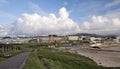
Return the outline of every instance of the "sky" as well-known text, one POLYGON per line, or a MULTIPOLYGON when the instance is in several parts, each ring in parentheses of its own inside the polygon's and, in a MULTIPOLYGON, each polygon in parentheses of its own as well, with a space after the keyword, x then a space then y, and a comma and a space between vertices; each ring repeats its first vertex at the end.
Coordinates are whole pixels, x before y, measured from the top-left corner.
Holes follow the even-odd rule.
POLYGON ((65 35, 79 33, 92 33, 104 35, 120 35, 120 0, 0 0, 0 36, 15 35, 47 35, 52 34, 61 35, 65 35))

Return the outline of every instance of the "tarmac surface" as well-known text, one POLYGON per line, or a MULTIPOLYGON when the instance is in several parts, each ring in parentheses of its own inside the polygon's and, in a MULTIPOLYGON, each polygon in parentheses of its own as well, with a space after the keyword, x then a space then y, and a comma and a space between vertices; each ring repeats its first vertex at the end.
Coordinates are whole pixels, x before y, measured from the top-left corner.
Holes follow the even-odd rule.
POLYGON ((23 65, 24 65, 27 58, 29 54, 28 51, 27 53, 23 53, 16 56, 10 58, 5 61, 1 62, 0 63, 0 69, 22 69, 23 65))
POLYGON ((79 54, 90 58, 94 61, 99 65, 101 65, 107 67, 120 67, 120 46, 114 47, 103 48, 99 49, 89 48, 83 48, 79 46, 75 46, 77 47, 71 47, 70 52, 79 54))

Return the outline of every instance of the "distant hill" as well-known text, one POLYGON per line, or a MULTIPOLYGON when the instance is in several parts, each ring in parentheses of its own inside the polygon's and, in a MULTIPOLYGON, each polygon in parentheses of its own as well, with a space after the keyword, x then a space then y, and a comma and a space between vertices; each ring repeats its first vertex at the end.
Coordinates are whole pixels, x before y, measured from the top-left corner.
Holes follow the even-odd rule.
POLYGON ((90 36, 93 37, 91 36, 98 37, 116 37, 116 35, 100 35, 96 34, 84 33, 76 33, 78 34, 73 34, 68 36, 90 36))

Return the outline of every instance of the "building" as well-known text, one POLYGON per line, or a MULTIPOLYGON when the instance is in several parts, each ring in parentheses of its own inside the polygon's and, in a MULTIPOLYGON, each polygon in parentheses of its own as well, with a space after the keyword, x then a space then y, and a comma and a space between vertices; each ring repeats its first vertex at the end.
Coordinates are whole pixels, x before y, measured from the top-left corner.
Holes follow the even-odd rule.
POLYGON ((104 43, 107 44, 116 43, 116 36, 106 36, 104 39, 104 43))
POLYGON ((8 44, 11 43, 28 43, 30 39, 31 40, 33 38, 25 37, 12 37, 10 38, 2 38, 0 39, 0 43, 8 44))
POLYGON ((48 36, 41 36, 38 38, 37 39, 38 44, 39 43, 46 42, 64 42, 68 39, 64 36, 60 36, 50 35, 48 36))
POLYGON ((68 36, 68 41, 75 41, 79 40, 79 36, 68 36))
POLYGON ((102 38, 100 37, 90 37, 90 43, 102 43, 102 38))
POLYGON ((83 36, 79 36, 79 40, 82 41, 89 41, 90 40, 90 36, 85 36, 81 35, 83 36))
POLYGON ((49 42, 49 36, 40 36, 38 39, 37 37, 37 41, 38 43, 47 42, 45 43, 49 42))
POLYGON ((115 43, 120 43, 120 36, 117 36, 115 40, 117 42, 115 43))
POLYGON ((65 36, 57 36, 56 38, 55 36, 55 41, 58 42, 65 42, 67 40, 65 36))

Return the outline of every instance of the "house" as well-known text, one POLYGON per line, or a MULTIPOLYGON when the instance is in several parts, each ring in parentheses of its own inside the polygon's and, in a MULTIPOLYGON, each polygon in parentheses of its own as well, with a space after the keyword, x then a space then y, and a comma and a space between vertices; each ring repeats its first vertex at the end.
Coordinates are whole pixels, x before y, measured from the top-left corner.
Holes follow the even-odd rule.
POLYGON ((116 36, 106 36, 104 39, 104 43, 107 44, 116 43, 116 36))
POLYGON ((55 37, 55 39, 56 42, 61 42, 65 41, 65 40, 64 36, 59 36, 55 37))
POLYGON ((68 36, 68 41, 75 41, 79 40, 79 36, 68 36))
POLYGON ((39 43, 44 42, 49 42, 49 36, 39 36, 41 37, 37 38, 37 42, 39 43))
POLYGON ((89 36, 81 35, 83 36, 79 36, 79 40, 82 41, 89 41, 90 40, 90 36, 89 36))
POLYGON ((102 38, 100 37, 90 37, 90 43, 102 43, 102 38))
POLYGON ((25 37, 17 37, 5 38, 4 37, 0 39, 0 43, 6 43, 4 44, 15 43, 28 43, 30 39, 31 40, 33 38, 25 37))
POLYGON ((79 36, 69 35, 71 36, 67 36, 67 41, 71 43, 77 43, 79 40, 79 36))
POLYGON ((41 36, 38 38, 37 39, 38 44, 39 43, 44 42, 64 42, 68 39, 64 36, 58 36, 54 35, 51 35, 47 36, 41 36))
POLYGON ((116 43, 120 43, 120 36, 117 36, 115 40, 116 43))

